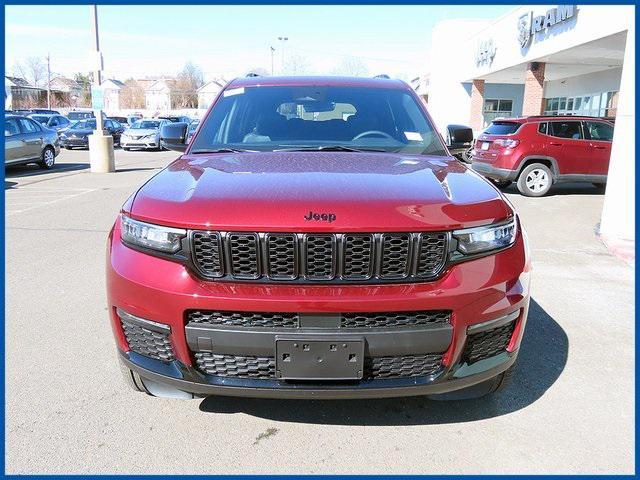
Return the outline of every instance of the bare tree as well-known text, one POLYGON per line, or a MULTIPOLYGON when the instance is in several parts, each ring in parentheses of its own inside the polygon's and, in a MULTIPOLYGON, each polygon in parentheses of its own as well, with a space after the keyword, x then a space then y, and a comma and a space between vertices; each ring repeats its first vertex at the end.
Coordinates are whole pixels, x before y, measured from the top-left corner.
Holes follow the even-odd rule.
POLYGON ((204 83, 204 75, 201 69, 191 62, 187 62, 178 76, 172 86, 171 100, 172 108, 197 108, 198 104, 198 98, 197 91, 204 83))
POLYGON ((121 91, 120 101, 123 108, 134 109, 140 109, 145 108, 145 92, 141 85, 134 79, 131 78, 124 81, 125 87, 121 91))
POLYGON ((368 76, 368 69, 366 65, 359 58, 355 57, 346 57, 334 68, 333 73, 337 75, 362 76, 368 76))
POLYGON ((288 75, 303 75, 309 72, 309 64, 306 58, 298 54, 294 54, 287 56, 284 67, 284 73, 288 75))
POLYGON ((30 85, 37 86, 46 86, 47 80, 47 68, 45 63, 40 57, 30 57, 22 62, 16 62, 12 69, 14 76, 24 78, 30 85))

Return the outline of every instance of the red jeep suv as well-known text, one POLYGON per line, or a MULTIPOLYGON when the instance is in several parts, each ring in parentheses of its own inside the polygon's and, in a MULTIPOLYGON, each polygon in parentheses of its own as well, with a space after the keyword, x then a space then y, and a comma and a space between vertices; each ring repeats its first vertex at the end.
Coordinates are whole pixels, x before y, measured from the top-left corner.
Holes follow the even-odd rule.
POLYGON ((161 131, 162 143, 183 154, 146 183, 125 202, 109 236, 107 260, 108 309, 125 377, 135 389, 156 395, 204 396, 209 394, 293 398, 339 398, 432 395, 442 399, 480 396, 501 389, 513 368, 524 331, 529 303, 530 261, 527 238, 516 212, 495 186, 451 156, 418 97, 405 82, 381 78, 299 77, 253 77, 234 80, 220 93, 187 146, 187 123, 168 123, 161 131))
POLYGON ((478 138, 472 155, 473 169, 491 179, 502 188, 516 181, 518 189, 523 195, 537 197, 544 196, 555 182, 587 182, 592 183, 602 189, 606 183, 613 135, 613 124, 605 119, 590 117, 581 117, 535 116, 531 117, 495 120, 478 138))

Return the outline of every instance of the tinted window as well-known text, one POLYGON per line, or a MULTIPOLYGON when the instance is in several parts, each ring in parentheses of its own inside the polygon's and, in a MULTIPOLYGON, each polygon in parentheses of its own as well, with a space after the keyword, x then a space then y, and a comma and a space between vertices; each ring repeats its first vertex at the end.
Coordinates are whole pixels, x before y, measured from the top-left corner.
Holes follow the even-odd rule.
POLYGON ((50 117, 43 115, 33 115, 29 118, 31 118, 41 124, 42 124, 46 125, 49 120, 50 117))
POLYGON ((40 129, 35 122, 34 122, 29 119, 22 118, 18 120, 22 129, 24 133, 32 133, 40 131, 40 129))
POLYGON ((538 132, 544 134, 548 133, 547 132, 547 124, 546 122, 544 123, 540 123, 538 128, 538 132))
POLYGON ((50 126, 57 126, 59 125, 59 121, 57 117, 51 117, 48 124, 50 126))
POLYGON ((16 119, 6 119, 5 124, 5 137, 9 136, 18 135, 20 132, 17 121, 16 119))
POLYGON ((72 128, 77 129, 83 129, 87 130, 88 129, 95 130, 96 128, 96 120, 94 119, 84 119, 86 120, 81 120, 75 123, 72 127, 72 128))
POLYGON ((112 121, 108 120, 106 120, 105 123, 105 127, 109 129, 112 129, 113 128, 113 124, 112 121))
POLYGON ((551 135, 557 137, 561 138, 576 139, 581 139, 582 137, 581 133, 580 122, 576 121, 567 121, 565 122, 550 122, 551 135))
POLYGON ((606 141, 612 141, 613 137, 613 126, 604 122, 584 122, 586 137, 593 140, 606 141))
POLYGON ((68 119, 64 117, 58 117, 59 123, 61 125, 68 125, 70 123, 68 119))
POLYGON ((514 133, 517 131, 521 124, 516 122, 493 122, 484 132, 485 134, 498 135, 509 135, 514 133))
POLYGON ((216 103, 201 127, 191 151, 232 148, 266 151, 282 149, 329 147, 341 146, 350 148, 437 155, 446 155, 439 136, 410 92, 398 89, 310 85, 304 86, 247 87, 226 90, 216 103))

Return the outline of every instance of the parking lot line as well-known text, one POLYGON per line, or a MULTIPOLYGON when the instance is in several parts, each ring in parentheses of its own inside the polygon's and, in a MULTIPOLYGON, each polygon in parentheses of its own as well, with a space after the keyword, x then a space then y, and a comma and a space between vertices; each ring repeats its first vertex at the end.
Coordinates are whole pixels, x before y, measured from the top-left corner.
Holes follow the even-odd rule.
POLYGON ((77 188, 47 188, 39 187, 32 189, 28 187, 24 187, 17 189, 10 189, 5 192, 7 216, 26 212, 37 208, 51 205, 66 200, 90 193, 99 189, 77 188), (30 194, 35 194, 38 199, 47 198, 41 201, 32 201, 36 198, 29 198, 30 194), (20 207, 24 205, 24 208, 15 209, 15 207, 20 207))

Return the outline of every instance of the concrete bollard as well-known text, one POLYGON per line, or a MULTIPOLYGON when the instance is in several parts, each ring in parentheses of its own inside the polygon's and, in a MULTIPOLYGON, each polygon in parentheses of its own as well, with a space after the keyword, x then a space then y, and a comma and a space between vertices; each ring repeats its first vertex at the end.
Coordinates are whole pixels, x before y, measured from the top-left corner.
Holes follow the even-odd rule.
POLYGON ((115 171, 115 159, 113 141, 113 136, 101 134, 95 132, 88 137, 89 149, 90 165, 92 173, 106 173, 115 171))

